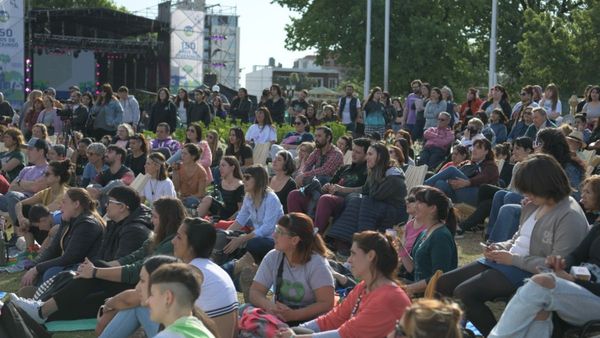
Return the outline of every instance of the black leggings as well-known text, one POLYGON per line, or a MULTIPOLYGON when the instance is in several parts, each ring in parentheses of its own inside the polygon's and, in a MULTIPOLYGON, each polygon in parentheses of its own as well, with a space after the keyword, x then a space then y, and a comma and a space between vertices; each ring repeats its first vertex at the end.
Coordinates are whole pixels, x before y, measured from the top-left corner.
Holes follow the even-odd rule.
POLYGON ((492 185, 488 184, 484 184, 479 187, 478 196, 477 207, 474 213, 473 213, 466 219, 465 219, 461 225, 462 230, 466 230, 471 229, 479 224, 483 224, 485 220, 490 214, 492 206, 493 197, 497 191, 502 190, 502 188, 492 185))
POLYGON ((488 335, 497 322, 492 312, 485 304, 486 301, 491 301, 498 298, 511 296, 517 289, 502 273, 477 262, 474 262, 454 270, 443 274, 438 281, 437 286, 437 291, 443 295, 448 297, 452 297, 461 302, 465 311, 466 317, 484 336, 488 335))
POLYGON ((104 303, 105 299, 113 296, 125 290, 134 289, 135 285, 117 282, 112 282, 104 280, 91 278, 93 279, 74 279, 53 296, 59 310, 49 317, 50 320, 68 320, 90 318, 95 318, 99 307, 104 303))

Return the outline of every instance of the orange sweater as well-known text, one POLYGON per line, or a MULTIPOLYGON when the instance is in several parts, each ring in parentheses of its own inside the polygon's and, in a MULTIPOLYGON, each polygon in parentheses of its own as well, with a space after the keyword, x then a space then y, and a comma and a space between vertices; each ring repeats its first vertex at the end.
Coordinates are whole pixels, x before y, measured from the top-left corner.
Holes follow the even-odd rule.
POLYGON ((326 314, 317 319, 317 323, 321 332, 337 329, 341 338, 364 337, 371 337, 375 338, 384 337, 389 333, 394 330, 396 320, 401 318, 405 310, 411 303, 409 298, 401 287, 388 285, 380 287, 367 294, 363 294, 361 301, 355 314, 351 316, 353 310, 359 297, 363 292, 366 287, 365 282, 363 281, 356 286, 343 302, 326 314))

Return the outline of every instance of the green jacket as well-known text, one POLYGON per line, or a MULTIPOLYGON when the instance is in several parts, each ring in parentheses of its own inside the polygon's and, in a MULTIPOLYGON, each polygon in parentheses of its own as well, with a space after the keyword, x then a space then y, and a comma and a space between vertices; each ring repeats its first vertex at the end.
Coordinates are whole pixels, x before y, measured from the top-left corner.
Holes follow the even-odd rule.
POLYGON ((156 246, 152 252, 150 252, 150 246, 152 242, 152 239, 146 240, 140 248, 128 255, 117 260, 121 266, 121 282, 129 284, 136 284, 139 280, 139 274, 144 261, 148 257, 156 255, 173 255, 173 246, 171 241, 176 234, 172 234, 168 236, 156 246))

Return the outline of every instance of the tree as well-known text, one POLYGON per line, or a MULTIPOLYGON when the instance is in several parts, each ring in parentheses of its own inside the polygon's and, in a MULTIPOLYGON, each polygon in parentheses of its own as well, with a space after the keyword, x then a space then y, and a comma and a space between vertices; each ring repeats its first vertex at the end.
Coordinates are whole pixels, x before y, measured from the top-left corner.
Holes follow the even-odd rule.
POLYGON ((112 0, 33 0, 32 3, 33 8, 47 8, 52 9, 75 8, 106 8, 123 11, 127 11, 124 7, 120 7, 112 0))

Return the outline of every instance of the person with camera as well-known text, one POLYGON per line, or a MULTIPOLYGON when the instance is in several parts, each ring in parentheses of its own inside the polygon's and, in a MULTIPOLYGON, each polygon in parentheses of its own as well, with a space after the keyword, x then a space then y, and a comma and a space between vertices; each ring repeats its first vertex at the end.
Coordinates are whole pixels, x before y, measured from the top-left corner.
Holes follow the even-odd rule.
POLYGON ((76 131, 84 131, 86 127, 86 123, 88 119, 91 101, 89 100, 90 96, 85 96, 86 103, 82 103, 84 96, 78 91, 72 91, 70 96, 70 100, 67 101, 65 110, 60 115, 63 121, 69 121, 71 130, 76 131))
POLYGON ((108 82, 102 86, 102 90, 90 112, 94 115, 94 128, 93 135, 96 140, 100 140, 105 135, 114 135, 117 130, 117 126, 122 122, 123 114, 123 109, 116 96, 114 95, 112 87, 108 82))
POLYGON ((463 136, 460 141, 460 145, 461 144, 471 149, 475 141, 481 139, 486 139, 482 132, 484 127, 484 123, 478 118, 476 117, 469 120, 467 127, 464 131, 463 136))

